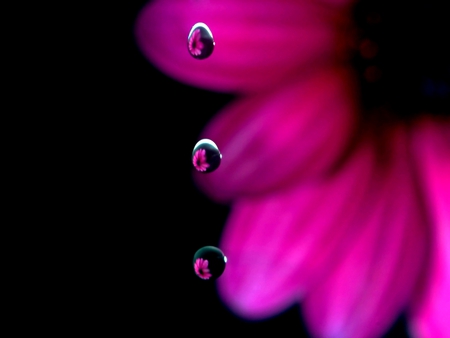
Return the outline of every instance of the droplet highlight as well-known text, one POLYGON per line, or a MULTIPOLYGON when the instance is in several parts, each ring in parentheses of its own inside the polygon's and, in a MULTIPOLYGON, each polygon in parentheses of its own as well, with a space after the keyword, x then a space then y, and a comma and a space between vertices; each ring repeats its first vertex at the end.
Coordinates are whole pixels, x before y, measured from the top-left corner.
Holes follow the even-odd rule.
POLYGON ((210 56, 214 49, 215 43, 211 32, 207 25, 203 23, 199 22, 194 25, 189 32, 187 44, 189 53, 196 59, 204 59, 210 56))
POLYGON ((211 172, 215 170, 220 166, 222 155, 219 150, 216 144, 212 140, 208 139, 202 139, 196 143, 193 150, 191 159, 194 167, 198 172, 207 173, 211 172))
POLYGON ((194 254, 193 263, 194 271, 196 275, 200 278, 204 280, 213 280, 221 276, 225 270, 227 259, 223 252, 219 248, 212 246, 205 246, 200 249, 194 254))

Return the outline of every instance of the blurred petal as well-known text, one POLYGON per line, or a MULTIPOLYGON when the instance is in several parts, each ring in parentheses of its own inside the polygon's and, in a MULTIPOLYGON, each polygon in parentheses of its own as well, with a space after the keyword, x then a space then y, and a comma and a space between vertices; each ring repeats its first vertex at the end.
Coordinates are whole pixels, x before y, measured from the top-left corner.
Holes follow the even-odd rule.
POLYGON ((196 0, 155 0, 148 3, 142 10, 136 20, 135 31, 136 42, 150 62, 165 73, 181 82, 206 89, 225 92, 247 92, 270 88, 289 77, 298 77, 299 72, 304 72, 316 65, 322 66, 324 62, 330 62, 340 46, 338 35, 344 34, 335 26, 348 19, 340 7, 335 8, 311 1, 303 0, 249 0, 244 2, 239 0, 212 0, 208 1, 196 0), (187 37, 193 25, 201 21, 211 29, 216 45, 211 56, 203 60, 194 59, 189 53, 187 47, 187 37))
POLYGON ((393 140, 394 154, 386 166, 380 167, 377 175, 372 178, 378 183, 377 201, 369 211, 359 219, 359 229, 355 243, 350 244, 344 258, 330 276, 316 287, 305 299, 303 306, 304 317, 313 337, 346 337, 350 338, 381 337, 389 328, 403 311, 417 284, 418 276, 425 263, 427 244, 423 209, 421 209, 417 184, 415 184, 411 163, 406 147, 406 133, 402 132, 393 140))
POLYGON ((354 108, 354 98, 350 95, 353 88, 349 81, 348 74, 337 70, 326 69, 306 81, 302 81, 270 94, 260 95, 240 100, 229 106, 211 120, 202 133, 201 138, 213 139, 221 151, 223 158, 219 169, 207 175, 194 172, 194 180, 206 194, 217 201, 227 201, 239 195, 262 193, 272 189, 278 189, 283 185, 292 185, 290 181, 320 176, 334 164, 347 147, 355 126, 356 114, 354 108))
POLYGON ((352 0, 351 1, 347 0, 320 0, 320 2, 322 2, 327 5, 332 5, 338 7, 348 6, 348 5, 357 2, 352 0))
POLYGON ((361 218, 372 206, 372 193, 370 187, 379 184, 372 181, 375 158, 373 148, 363 145, 338 173, 323 181, 312 182, 262 197, 242 199, 232 205, 232 210, 223 233, 220 246, 227 255, 227 271, 218 282, 219 294, 230 309, 239 315, 251 319, 259 319, 276 314, 295 302, 319 279, 323 277, 339 259, 340 254, 345 250, 348 236, 352 237, 360 225, 354 220, 361 218))
POLYGON ((415 151, 423 179, 422 183, 431 216, 432 245, 431 260, 424 293, 415 312, 411 317, 411 330, 414 337, 435 338, 450 337, 450 121, 446 121, 440 125, 429 121, 424 121, 417 133, 415 140, 415 151))

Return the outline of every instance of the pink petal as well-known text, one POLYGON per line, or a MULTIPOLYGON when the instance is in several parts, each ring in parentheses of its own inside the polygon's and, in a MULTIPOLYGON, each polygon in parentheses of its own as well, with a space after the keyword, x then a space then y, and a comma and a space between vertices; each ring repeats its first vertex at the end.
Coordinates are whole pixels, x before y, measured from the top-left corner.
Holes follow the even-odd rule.
POLYGON ((311 78, 281 89, 270 94, 266 93, 238 101, 226 108, 212 119, 202 133, 202 137, 213 139, 221 150, 223 157, 220 168, 209 175, 198 175, 194 172, 194 180, 205 193, 217 201, 227 201, 239 195, 259 193, 278 188, 282 185, 291 185, 291 180, 318 177, 331 168, 346 148, 355 126, 356 115, 354 107, 353 88, 349 81, 349 75, 339 70, 326 69, 317 73, 311 78))
POLYGON ((386 159, 387 163, 379 165, 373 179, 377 186, 373 193, 373 204, 357 222, 356 240, 348 245, 344 259, 336 266, 331 275, 313 289, 306 297, 302 306, 306 323, 314 337, 356 337, 360 338, 371 337, 380 337, 385 333, 404 310, 417 284, 419 274, 423 271, 428 243, 426 235, 425 218, 420 200, 420 193, 416 184, 406 143, 406 133, 398 131, 393 140, 393 154, 386 159))
POLYGON ((220 247, 228 254, 227 271, 218 282, 218 291, 226 305, 238 315, 251 319, 259 319, 277 314, 298 300, 313 285, 327 274, 338 260, 348 241, 361 225, 354 221, 364 216, 365 212, 372 207, 372 197, 370 187, 376 186, 379 182, 373 182, 373 168, 375 164, 374 150, 366 144, 357 151, 337 174, 324 180, 295 186, 291 189, 259 197, 242 199, 234 204, 222 236, 220 247))
POLYGON ((145 5, 136 20, 135 29, 136 42, 148 60, 166 74, 184 83, 210 90, 226 92, 247 92, 271 88, 286 79, 306 72, 313 67, 317 66, 321 67, 325 62, 333 61, 340 47, 344 28, 338 29, 337 24, 347 27, 347 17, 344 10, 305 0, 271 0, 257 1, 221 0, 200 1, 194 0, 154 0, 145 5), (201 21, 211 29, 216 46, 211 56, 203 60, 197 60, 190 55, 187 49, 187 36, 193 25, 201 21))
POLYGON ((420 126, 415 138, 415 152, 423 180, 422 184, 424 189, 425 196, 431 217, 432 247, 429 270, 426 275, 425 292, 417 301, 417 306, 411 317, 411 331, 415 337, 439 338, 450 337, 450 121, 435 123, 424 120, 420 126))

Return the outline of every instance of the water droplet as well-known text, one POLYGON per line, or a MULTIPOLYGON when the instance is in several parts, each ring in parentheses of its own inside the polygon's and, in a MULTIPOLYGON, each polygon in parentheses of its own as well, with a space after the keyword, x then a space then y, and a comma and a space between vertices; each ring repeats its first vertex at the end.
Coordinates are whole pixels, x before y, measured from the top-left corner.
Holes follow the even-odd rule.
POLYGON ((210 56, 213 52, 215 43, 211 32, 209 28, 205 24, 200 22, 195 24, 191 29, 189 33, 187 43, 189 52, 194 58, 199 59, 204 59, 210 56))
POLYGON ((195 254, 193 260, 194 271, 198 277, 204 280, 213 280, 221 276, 224 270, 226 265, 227 259, 222 251, 216 247, 212 246, 205 246, 198 250, 195 254))
POLYGON ((208 173, 213 171, 217 169, 221 163, 222 155, 219 150, 216 144, 212 141, 208 139, 202 139, 196 143, 192 153, 192 162, 195 169, 200 172, 204 173, 208 173))

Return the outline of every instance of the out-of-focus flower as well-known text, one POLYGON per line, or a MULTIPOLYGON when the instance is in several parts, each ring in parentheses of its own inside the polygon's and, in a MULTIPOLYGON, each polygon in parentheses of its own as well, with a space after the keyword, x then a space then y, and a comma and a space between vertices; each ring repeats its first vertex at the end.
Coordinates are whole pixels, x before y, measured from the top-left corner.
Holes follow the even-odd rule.
MULTIPOLYGON (((299 302, 307 325, 313 337, 381 337, 401 314, 406 314, 411 334, 416 337, 449 337, 450 299, 450 124, 447 107, 448 78, 432 78, 437 74, 448 74, 450 68, 418 74, 418 63, 412 68, 401 68, 403 59, 386 51, 403 48, 421 42, 427 44, 424 51, 417 47, 407 61, 432 55, 435 63, 449 58, 429 51, 436 40, 422 35, 424 27, 408 12, 413 6, 391 16, 392 5, 383 1, 313 0, 154 0, 144 7, 136 21, 136 39, 144 55, 159 69, 181 82, 205 89, 235 94, 237 99, 220 112, 204 127, 201 137, 212 139, 220 146, 223 158, 220 169, 206 176, 194 171, 196 183, 212 200, 232 206, 219 246, 228 256, 227 272, 218 280, 218 291, 225 304, 238 315, 250 319, 263 319, 274 315, 299 302), (205 22, 214 34, 216 44, 213 55, 201 61, 191 57, 186 48, 187 33, 196 22, 205 22), (404 18, 411 20, 418 34, 396 33, 389 24, 404 18), (419 77, 419 83, 409 80, 411 74, 419 77)), ((427 6, 414 9, 421 19, 426 17, 427 6)), ((440 21, 427 20, 430 25, 440 21)))

